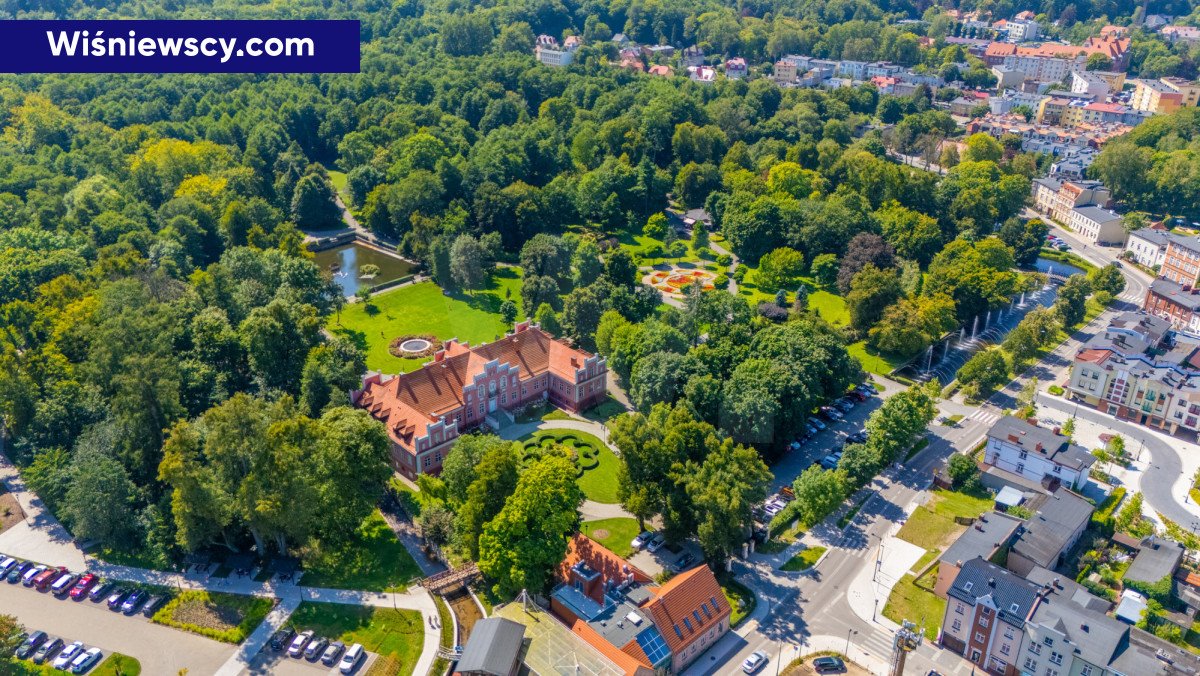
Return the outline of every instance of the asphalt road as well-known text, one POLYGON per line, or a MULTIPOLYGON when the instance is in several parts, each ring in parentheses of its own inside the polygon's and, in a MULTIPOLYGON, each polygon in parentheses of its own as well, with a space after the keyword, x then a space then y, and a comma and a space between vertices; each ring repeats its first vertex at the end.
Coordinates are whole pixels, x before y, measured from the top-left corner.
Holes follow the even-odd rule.
POLYGON ((105 604, 57 598, 20 585, 0 583, 0 609, 15 616, 29 631, 38 630, 63 638, 65 642, 82 641, 89 646, 99 647, 107 655, 114 651, 135 657, 141 664, 143 674, 171 676, 186 668, 191 675, 214 674, 234 652, 234 646, 150 622, 139 614, 129 617, 108 610, 105 604))

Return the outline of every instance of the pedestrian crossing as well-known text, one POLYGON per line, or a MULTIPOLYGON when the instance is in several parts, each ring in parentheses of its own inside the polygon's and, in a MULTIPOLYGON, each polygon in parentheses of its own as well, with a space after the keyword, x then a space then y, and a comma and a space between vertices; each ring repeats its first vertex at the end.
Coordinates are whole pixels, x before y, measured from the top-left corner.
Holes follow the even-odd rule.
POLYGON ((860 633, 852 638, 852 643, 860 650, 885 662, 889 660, 892 650, 893 632, 879 624, 873 625, 874 630, 868 633, 860 633))
POLYGON ((987 425, 991 425, 997 421, 1002 417, 1000 413, 986 410, 984 409, 979 409, 968 416, 968 420, 973 420, 987 425))

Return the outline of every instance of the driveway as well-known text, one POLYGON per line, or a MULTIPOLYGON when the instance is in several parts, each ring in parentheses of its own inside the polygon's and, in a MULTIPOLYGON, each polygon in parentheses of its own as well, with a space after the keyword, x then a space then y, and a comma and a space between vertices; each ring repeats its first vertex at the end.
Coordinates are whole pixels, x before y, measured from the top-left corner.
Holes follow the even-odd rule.
POLYGON ((101 649, 106 655, 114 651, 134 657, 140 661, 143 675, 174 675, 186 668, 190 674, 214 674, 234 652, 234 646, 153 623, 139 614, 131 617, 109 611, 103 603, 97 604, 87 601, 60 600, 48 594, 18 585, 3 583, 0 587, 0 609, 15 616, 29 630, 41 630, 70 642, 78 640, 101 649))

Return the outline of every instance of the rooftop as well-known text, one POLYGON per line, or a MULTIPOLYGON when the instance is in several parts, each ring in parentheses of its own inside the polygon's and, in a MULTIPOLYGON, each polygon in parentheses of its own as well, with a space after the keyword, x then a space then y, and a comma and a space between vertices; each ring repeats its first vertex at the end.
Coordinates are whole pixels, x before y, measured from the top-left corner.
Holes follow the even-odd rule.
POLYGON ((1166 577, 1172 576, 1181 562, 1184 552, 1183 546, 1176 542, 1156 537, 1152 535, 1144 540, 1136 556, 1124 575, 1124 579, 1128 580, 1155 583, 1166 577))
POLYGON ((981 557, 987 559, 997 550, 1009 544, 1014 533, 1018 530, 1022 523, 1021 519, 1000 512, 992 511, 981 516, 954 541, 939 558, 940 561, 956 564, 981 557))
POLYGON ((1094 509, 1093 505, 1081 496, 1065 488, 1060 488, 1051 494, 1037 497, 1029 502, 1029 507, 1036 512, 1025 524, 1012 547, 1013 551, 1041 566, 1053 567, 1061 553, 1090 518, 1094 509))
POLYGON ((1051 430, 1034 425, 1012 416, 1005 416, 994 424, 988 433, 989 437, 1020 448, 1024 451, 1037 454, 1051 462, 1076 470, 1091 466, 1096 459, 1081 446, 1072 443, 1064 436, 1058 434, 1051 430))
POLYGON ((476 622, 473 628, 456 667, 456 671, 494 674, 498 676, 508 676, 519 657, 523 644, 525 627, 517 622, 500 617, 489 617, 476 622))
POLYGON ((631 658, 617 651, 611 656, 601 652, 533 603, 525 604, 513 602, 493 609, 492 615, 509 619, 524 626, 529 645, 523 660, 533 674, 554 674, 569 673, 584 676, 625 676, 629 671, 617 662, 622 659, 632 663, 631 658))
POLYGON ((1120 216, 1112 212, 1097 206, 1090 205, 1088 206, 1077 207, 1072 210, 1083 217, 1091 221, 1099 223, 1106 223, 1120 220, 1120 216))
POLYGON ((995 606, 1001 619, 1018 627, 1023 626, 1024 622, 1038 602, 1040 587, 1010 571, 980 558, 965 562, 947 592, 951 596, 973 605, 986 598, 995 606))

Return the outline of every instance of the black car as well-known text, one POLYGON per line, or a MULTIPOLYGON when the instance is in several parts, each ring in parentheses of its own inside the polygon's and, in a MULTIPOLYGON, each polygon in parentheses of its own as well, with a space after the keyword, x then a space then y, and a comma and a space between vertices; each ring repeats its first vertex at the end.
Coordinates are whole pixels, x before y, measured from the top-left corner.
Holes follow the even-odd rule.
POLYGON ((835 673, 845 671, 845 667, 844 663, 840 658, 831 656, 817 657, 812 664, 814 670, 818 673, 835 673))
POLYGON ((88 597, 91 601, 96 602, 109 596, 116 589, 116 582, 105 582, 95 586, 88 593, 88 597))
POLYGON ((8 573, 6 580, 9 584, 16 584, 20 582, 24 573, 35 565, 29 561, 25 561, 12 568, 8 573))
POLYGON ((295 633, 293 629, 285 627, 280 629, 273 634, 269 642, 270 647, 277 652, 284 650, 290 643, 295 633))
POLYGON ((152 617, 165 603, 168 598, 164 595, 153 595, 148 599, 143 607, 142 612, 145 617, 152 617))
POLYGON ((39 649, 41 645, 47 641, 48 637, 46 633, 42 631, 33 631, 16 650, 15 656, 20 659, 28 659, 39 649))
POLYGON ((675 572, 681 572, 685 570, 695 562, 696 558, 691 552, 682 554, 672 567, 675 572))
POLYGON ((60 638, 52 638, 43 643, 32 656, 32 661, 37 664, 43 664, 52 658, 54 654, 62 648, 65 642, 60 638))
POLYGON ((866 443, 868 436, 865 431, 860 431, 846 437, 848 442, 855 443, 866 443))

